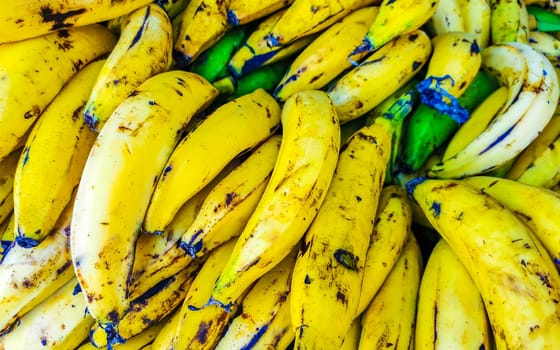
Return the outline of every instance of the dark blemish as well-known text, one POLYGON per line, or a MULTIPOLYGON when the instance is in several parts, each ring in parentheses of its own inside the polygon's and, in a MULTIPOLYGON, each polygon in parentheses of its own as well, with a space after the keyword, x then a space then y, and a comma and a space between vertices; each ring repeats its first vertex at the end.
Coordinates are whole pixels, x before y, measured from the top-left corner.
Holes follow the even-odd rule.
POLYGON ((41 114, 41 110, 39 106, 35 105, 34 104, 30 110, 24 113, 24 119, 27 119, 34 118, 40 115, 41 114))
POLYGON ((346 295, 342 292, 340 291, 341 290, 337 291, 336 299, 343 304, 347 304, 347 302, 346 295))
POLYGON ((309 83, 311 84, 315 82, 317 80, 321 78, 324 74, 324 72, 321 72, 319 75, 315 76, 314 77, 310 79, 309 83))
POLYGON ((52 26, 49 30, 56 30, 64 28, 72 27, 72 24, 64 23, 67 19, 74 16, 79 15, 87 11, 83 8, 66 12, 54 13, 51 7, 47 6, 42 6, 39 14, 41 17, 42 23, 46 23, 53 22, 52 26))
POLYGON ((441 203, 437 202, 434 201, 431 206, 430 209, 432 211, 432 215, 436 218, 439 217, 439 216, 441 212, 441 203))
POLYGON ((470 52, 476 54, 480 53, 480 48, 477 43, 476 40, 474 40, 471 45, 470 50, 470 52))
POLYGON ((65 271, 70 267, 72 263, 71 260, 68 260, 68 261, 64 263, 64 265, 57 269, 56 273, 59 275, 63 273, 65 271))
POLYGON ((77 283, 72 292, 72 295, 76 295, 81 292, 82 292, 82 291, 81 287, 79 283, 77 283))
POLYGON ((333 255, 336 261, 344 267, 350 270, 357 271, 358 271, 357 264, 357 257, 352 253, 346 250, 342 249, 337 249, 334 253, 333 255))
POLYGON ((355 67, 359 65, 360 64, 349 57, 359 54, 370 52, 374 50, 375 48, 371 42, 368 38, 364 38, 361 44, 356 47, 348 56, 348 61, 355 67))
POLYGON ((433 326, 434 332, 433 343, 436 344, 437 336, 438 338, 437 331, 437 323, 438 313, 438 309, 437 302, 435 306, 434 304, 434 321, 433 326))
POLYGON ((522 266, 526 267, 527 265, 526 261, 523 259, 522 258, 520 262, 522 266))
POLYGON ((555 264, 560 265, 560 259, 556 257, 554 259, 555 264))
POLYGON ((180 96, 183 96, 183 94, 180 90, 176 89, 173 90, 180 96))
MULTIPOLYGON (((30 147, 28 146, 26 146, 23 152, 22 165, 23 166, 25 166, 27 163, 29 159, 29 155, 30 147)), ((22 228, 18 227, 18 232, 20 235, 22 234, 21 229, 22 228)))
POLYGON ((357 201, 357 202, 361 202, 362 201, 362 197, 357 195, 355 197, 357 201))
POLYGON ((377 63, 382 62, 385 58, 386 60, 386 56, 382 56, 382 57, 369 61, 365 62, 362 63, 363 66, 377 63))
POLYGON ((548 148, 551 150, 554 150, 555 148, 555 147, 554 143, 550 143, 552 144, 549 144, 548 148))
POLYGON ((411 195, 412 195, 416 187, 427 179, 428 178, 424 177, 420 176, 421 177, 417 177, 410 180, 405 184, 406 191, 411 195))
POLYGON ((364 133, 360 131, 360 132, 357 133, 355 137, 360 138, 358 139, 364 140, 372 144, 377 144, 376 138, 373 136, 364 134, 364 133))
POLYGON ((75 62, 73 62, 73 71, 78 72, 80 70, 84 63, 83 62, 81 59, 79 59, 75 62))
POLYGON ((137 90, 135 90, 131 92, 128 96, 128 97, 132 97, 137 96, 140 92, 137 90))
POLYGON ((226 194, 226 198, 225 202, 226 206, 230 206, 233 201, 233 200, 236 196, 236 194, 235 192, 231 192, 226 194))
MULTIPOLYGON (((126 340, 120 336, 120 335, 114 325, 114 321, 109 323, 102 325, 99 326, 105 331, 107 340, 107 349, 112 349, 114 344, 122 344, 126 342, 126 340)), ((110 319, 113 319, 113 317, 117 317, 118 320, 115 310, 108 315, 110 319)))
POLYGON ((36 247, 39 243, 39 241, 35 239, 18 235, 19 236, 16 236, 14 240, 17 245, 23 248, 31 248, 36 247))
POLYGON ((311 284, 311 280, 308 274, 306 274, 304 280, 304 284, 308 285, 311 284))
POLYGON ((23 23, 24 21, 24 19, 22 18, 18 19, 14 22, 17 24, 18 24, 18 25, 23 23))
POLYGON ((172 172, 172 165, 168 165, 164 170, 163 175, 164 178, 171 170, 172 172))
POLYGON ((176 280, 176 276, 172 276, 165 279, 164 279, 156 284, 143 294, 135 299, 131 304, 131 309, 135 305, 141 304, 145 305, 147 300, 155 295, 161 291, 167 288, 176 280))
POLYGON ((205 2, 201 2, 199 6, 196 8, 195 13, 197 13, 205 10, 208 6, 205 2))
POLYGON ((196 340, 201 344, 205 344, 208 337, 208 333, 209 329, 208 329, 210 325, 206 322, 205 323, 204 321, 200 323, 199 327, 195 336, 196 340))
POLYGON ((299 254, 301 256, 303 256, 306 252, 310 246, 312 241, 310 241, 302 240, 301 242, 299 254))
POLYGON ((22 283, 22 287, 26 288, 27 289, 33 286, 33 284, 28 278, 24 278, 23 282, 22 283))
POLYGON ((411 34, 408 36, 408 40, 412 42, 416 41, 419 36, 419 35, 415 33, 416 34, 411 34))
POLYGON ((41 344, 44 346, 48 345, 47 344, 47 338, 45 336, 41 336, 40 339, 41 344))
POLYGON ((530 249, 531 247, 532 246, 528 243, 525 243, 523 246, 525 247, 523 248, 530 249))
POLYGON ((147 27, 148 25, 148 21, 150 14, 151 11, 149 6, 145 7, 147 8, 145 16, 142 24, 138 30, 136 34, 128 48, 129 50, 133 47, 138 43, 142 36, 144 31, 147 27))
POLYGON ((227 21, 230 25, 234 26, 238 26, 239 24, 239 20, 233 10, 228 9, 227 12, 227 21))
POLYGON ((269 326, 267 323, 257 330, 257 331, 251 338, 249 342, 245 345, 240 348, 240 350, 248 350, 253 349, 256 344, 267 330, 269 326))
POLYGON ((272 47, 276 47, 280 45, 278 39, 278 37, 274 36, 272 33, 265 35, 264 40, 266 41, 267 47, 272 48, 272 47))
POLYGON ((554 288, 553 287, 550 282, 548 274, 544 272, 536 272, 536 274, 539 278, 544 286, 545 286, 550 289, 554 288))
POLYGON ((412 64, 412 70, 415 71, 423 64, 423 62, 415 61, 412 64))
POLYGON ((501 135, 495 140, 491 143, 483 150, 479 153, 480 156, 502 141, 512 132, 516 125, 515 123, 513 126, 512 126, 501 135))
POLYGON ((119 125, 118 127, 118 131, 121 132, 132 131, 132 129, 128 127, 123 125, 119 125))
POLYGON ((529 329, 531 333, 535 331, 536 329, 540 328, 540 325, 534 325, 533 327, 532 325, 529 329))
POLYGON ((76 121, 80 119, 81 119, 81 117, 83 109, 83 105, 81 106, 80 106, 76 109, 73 111, 71 119, 75 122, 76 121))
POLYGON ((181 241, 179 241, 178 246, 187 253, 190 257, 195 258, 197 253, 202 249, 203 245, 203 241, 201 240, 200 240, 194 244, 193 244, 204 231, 205 230, 200 229, 195 232, 195 233, 189 242, 181 241))
POLYGON ((485 350, 485 348, 484 344, 481 344, 479 348, 479 350, 485 350))
POLYGON ((152 106, 156 105, 156 102, 152 100, 148 101, 148 103, 151 107, 152 106))

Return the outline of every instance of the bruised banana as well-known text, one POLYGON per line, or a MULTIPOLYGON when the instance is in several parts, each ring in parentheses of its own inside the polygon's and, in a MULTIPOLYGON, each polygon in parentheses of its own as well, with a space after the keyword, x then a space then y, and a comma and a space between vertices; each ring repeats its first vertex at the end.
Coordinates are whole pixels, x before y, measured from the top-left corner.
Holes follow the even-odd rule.
POLYGON ((230 0, 227 12, 227 17, 228 23, 234 26, 243 25, 265 17, 292 4, 295 0, 261 0, 257 2, 249 0, 230 0))
POLYGON ((491 11, 490 20, 491 18, 491 41, 493 45, 502 44, 508 42, 520 42, 525 44, 528 43, 529 33, 529 21, 527 9, 524 1, 510 0, 489 0, 491 11))
POLYGON ((171 23, 165 11, 159 5, 151 4, 139 9, 128 15, 117 42, 97 78, 83 112, 83 117, 90 128, 98 132, 119 104, 142 83, 150 77, 169 69, 172 61, 171 56, 172 52, 172 34, 171 23))
POLYGON ((144 220, 143 227, 145 231, 157 234, 164 231, 177 211, 186 201, 207 184, 236 156, 253 148, 274 134, 280 124, 280 107, 273 97, 263 90, 259 89, 223 105, 214 111, 205 119, 178 144, 164 166, 164 170, 156 185, 144 220), (212 162, 207 161, 212 158, 212 162))
POLYGON ((47 107, 38 121, 33 127, 19 161, 14 180, 14 213, 16 233, 16 243, 24 247, 35 246, 50 233, 59 216, 68 203, 79 182, 87 158, 97 135, 88 128, 80 116, 96 79, 105 61, 99 60, 88 64, 76 74, 47 107))
POLYGON ((250 285, 280 262, 298 243, 311 223, 324 199, 335 169, 338 157, 340 144, 340 127, 336 112, 326 93, 318 90, 310 90, 292 95, 283 106, 281 118, 283 131, 279 154, 270 179, 258 204, 242 232, 232 253, 215 284, 208 305, 216 304, 227 310, 247 289, 250 285), (282 215, 278 215, 278 208, 282 208, 282 215))
MULTIPOLYGON (((277 86, 273 94, 279 101, 284 101, 295 92, 311 89, 321 89, 351 65, 347 57, 355 45, 360 42, 377 13, 378 7, 369 6, 355 11, 347 15, 343 19, 329 27, 307 46, 295 59, 281 81, 277 86)), ((362 54, 352 58, 357 61, 366 55, 362 54)))
POLYGON ((4 158, 12 151, 19 146, 21 140, 34 122, 62 88, 79 69, 89 62, 111 51, 115 43, 115 38, 109 30, 98 24, 73 28, 22 41, 0 45, 0 160, 4 158))
POLYGON ((477 287, 464 266, 450 247, 444 240, 440 239, 432 251, 426 264, 420 284, 417 307, 417 312, 415 332, 415 349, 421 350, 446 349, 490 349, 490 329, 482 299, 477 287))
POLYGON ((560 347, 560 303, 560 275, 548 253, 532 232, 515 214, 489 195, 481 192, 467 183, 460 180, 448 180, 417 178, 407 183, 406 187, 434 227, 446 241, 470 274, 482 297, 492 327, 497 349, 556 349, 560 347))
POLYGON ((375 216, 388 162, 391 154, 391 133, 387 131, 383 123, 374 123, 358 130, 342 147, 332 180, 322 205, 303 239, 294 268, 291 291, 291 305, 292 323, 295 330, 295 349, 317 349, 341 346, 355 316, 359 302, 367 251, 374 224, 371 218, 375 216), (331 327, 336 323, 337 327, 331 327))
POLYGON ((59 350, 74 349, 86 339, 90 328, 96 322, 86 311, 86 301, 80 289, 77 278, 73 278, 45 300, 18 319, 17 326, 7 334, 0 338, 0 349, 20 350, 29 349, 46 349, 59 350))
POLYGON ((414 329, 419 326, 415 322, 417 297, 422 273, 423 263, 421 251, 414 235, 409 231, 402 251, 383 284, 371 302, 364 311, 357 319, 361 321, 361 329, 358 350, 377 349, 387 349, 406 350, 414 348, 414 329))
POLYGON ((153 76, 140 85, 113 113, 99 134, 88 158, 78 188, 72 220, 71 241, 73 265, 82 288, 88 299, 88 312, 111 334, 116 328, 119 320, 129 305, 129 284, 132 272, 135 244, 140 232, 144 215, 149 203, 151 194, 170 154, 178 142, 182 130, 190 119, 209 105, 218 92, 210 84, 195 74, 181 71, 171 71, 153 76), (110 181, 100 181, 110 173, 110 181))
POLYGON ((328 90, 328 94, 334 105, 341 123, 356 119, 375 107, 410 80, 428 61, 432 48, 430 39, 426 33, 420 30, 416 30, 407 34, 400 35, 372 54, 359 65, 345 74, 333 85, 328 90), (389 76, 394 77, 393 79, 385 79, 389 76))
MULTIPOLYGON (((262 276, 246 294, 240 306, 243 313, 233 318, 226 331, 221 337, 215 348, 217 350, 259 348, 264 348, 269 344, 275 348, 284 348, 287 344, 282 346, 279 342, 275 344, 270 341, 275 339, 277 329, 273 328, 276 318, 284 317, 287 312, 289 317, 289 307, 291 295, 290 288, 293 268, 296 258, 296 248, 286 258, 271 270, 262 276)), ((286 336, 294 333, 290 324, 287 334, 278 339, 284 339, 283 343, 292 338, 286 336)))

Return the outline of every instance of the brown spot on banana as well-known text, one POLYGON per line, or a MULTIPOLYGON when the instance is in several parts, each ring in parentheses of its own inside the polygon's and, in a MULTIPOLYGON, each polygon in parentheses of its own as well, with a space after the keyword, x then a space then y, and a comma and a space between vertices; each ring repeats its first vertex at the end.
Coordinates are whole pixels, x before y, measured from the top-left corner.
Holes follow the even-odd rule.
POLYGON ((74 16, 76 16, 86 12, 86 9, 84 8, 74 10, 70 10, 66 12, 54 12, 52 8, 49 5, 40 7, 40 12, 39 14, 43 23, 47 23, 52 22, 51 30, 55 31, 64 28, 68 28, 73 26, 73 24, 65 23, 65 21, 74 16))

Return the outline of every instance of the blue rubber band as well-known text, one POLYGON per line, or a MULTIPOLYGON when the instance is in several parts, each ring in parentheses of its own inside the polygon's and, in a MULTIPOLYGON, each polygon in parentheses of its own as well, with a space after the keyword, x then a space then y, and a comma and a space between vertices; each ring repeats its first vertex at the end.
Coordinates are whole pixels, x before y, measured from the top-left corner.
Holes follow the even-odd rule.
POLYGON ((441 77, 436 77, 430 76, 417 84, 417 89, 420 95, 421 101, 424 104, 453 119, 459 124, 463 124, 469 119, 470 115, 468 111, 460 105, 457 99, 444 89, 441 87, 440 82, 447 80, 451 80, 452 86, 454 83, 453 78, 448 75, 441 77), (449 101, 448 103, 445 99, 449 101))

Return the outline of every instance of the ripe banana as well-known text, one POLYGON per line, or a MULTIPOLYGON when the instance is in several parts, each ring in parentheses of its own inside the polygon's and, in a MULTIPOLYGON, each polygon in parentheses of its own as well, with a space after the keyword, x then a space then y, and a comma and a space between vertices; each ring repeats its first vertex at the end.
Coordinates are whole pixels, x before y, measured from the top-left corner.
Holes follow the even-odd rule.
POLYGON ((318 349, 341 346, 354 318, 359 303, 367 252, 374 223, 372 219, 375 215, 391 152, 391 132, 387 132, 386 126, 379 117, 376 122, 357 131, 342 147, 332 181, 324 200, 316 216, 304 237, 294 268, 291 291, 291 305, 292 323, 296 333, 295 340, 295 349, 318 349), (336 323, 337 327, 331 327, 336 323))
POLYGON ((364 312, 382 286, 385 280, 392 270, 405 246, 412 223, 412 213, 410 203, 404 190, 395 185, 390 185, 383 188, 380 198, 368 249, 364 264, 364 270, 360 297, 355 317, 357 317, 364 312))
POLYGON ((174 53, 175 64, 181 67, 186 67, 202 53, 219 40, 231 26, 228 22, 227 11, 230 0, 193 0, 188 3, 186 8, 182 13, 178 15, 179 19, 178 37, 174 42, 174 53))
MULTIPOLYGON (((484 69, 499 72, 498 79, 509 88, 510 96, 500 112, 482 133, 471 142, 461 151, 454 156, 435 165, 428 172, 429 176, 444 178, 459 177, 488 172, 506 163, 518 155, 532 142, 548 123, 553 115, 558 103, 559 91, 559 84, 557 76, 548 59, 526 44, 514 43, 490 46, 482 52, 484 69), (514 52, 519 50, 525 59, 514 66, 508 66, 503 61, 498 61, 496 57, 503 57, 506 52, 514 52), (514 79, 525 76, 522 83, 514 79), (517 71, 512 75, 507 73, 513 69, 517 71), (523 70, 523 66, 527 64, 527 74, 523 70), (515 50, 501 49, 505 46, 515 50), (500 54, 492 53, 496 49, 500 54)), ((512 60, 515 56, 507 59, 512 60)))
POLYGON ((191 118, 209 105, 218 92, 210 84, 195 74, 181 71, 171 71, 153 76, 140 85, 113 113, 99 134, 88 158, 78 188, 72 220, 71 241, 73 265, 82 288, 88 299, 88 312, 111 334, 129 305, 128 294, 134 256, 135 243, 140 233, 142 222, 153 190, 169 156, 177 143, 182 130, 191 118), (100 182, 107 174, 111 174, 110 181, 100 182))
POLYGON ((164 232, 169 223, 178 210, 186 201, 207 184, 235 157, 255 147, 275 133, 280 124, 280 107, 273 97, 261 89, 222 105, 212 113, 179 143, 167 161, 162 175, 157 183, 144 220, 143 227, 145 231, 156 234, 164 232))
POLYGON ((336 112, 326 93, 318 90, 309 90, 292 95, 283 106, 281 118, 283 131, 281 144, 277 160, 270 179, 260 201, 241 234, 234 250, 214 286, 209 304, 217 304, 227 310, 251 284, 279 263, 300 240, 311 223, 324 199, 335 169, 338 157, 340 144, 340 127, 336 112))
POLYGON ((539 156, 535 158, 528 168, 516 179, 518 182, 535 186, 546 188, 551 188, 560 182, 560 136, 557 136, 539 156))
POLYGON ((172 44, 172 32, 171 23, 168 16, 162 8, 155 4, 150 4, 130 13, 124 23, 118 40, 97 78, 83 112, 84 119, 90 128, 98 132, 120 103, 142 83, 151 76, 168 70, 171 64, 172 44))
MULTIPOLYGON (((261 277, 247 293, 240 305, 241 314, 233 318, 226 331, 221 337, 216 346, 215 350, 262 348, 275 345, 270 343, 278 333, 278 328, 272 328, 276 318, 289 314, 290 294, 290 288, 293 268, 296 258, 296 248, 276 266, 261 277)), ((291 323, 285 332, 293 334, 291 323)), ((280 337, 287 340, 286 336, 280 337)))
POLYGON ((230 0, 229 6, 227 12, 228 23, 234 26, 240 26, 257 20, 265 17, 292 4, 295 0, 262 0, 257 2, 249 0, 230 0))
POLYGON ((14 192, 13 194, 15 176, 18 163, 22 153, 22 149, 17 149, 13 151, 5 158, 0 161, 0 222, 4 222, 12 214, 14 206, 14 192))
POLYGON ((444 240, 440 239, 430 254, 421 279, 418 298, 415 337, 415 349, 421 350, 434 349, 490 349, 490 330, 482 298, 474 282, 466 269, 452 249, 444 240))
POLYGON ((83 66, 89 62, 109 52, 115 44, 115 38, 111 32, 101 25, 96 24, 88 26, 73 28, 22 41, 0 45, 0 159, 4 158, 16 148, 30 127, 68 80, 83 66))
POLYGON ((88 128, 80 116, 96 79, 105 61, 99 60, 90 63, 76 74, 47 107, 38 121, 33 127, 22 153, 15 173, 14 186, 14 214, 16 231, 16 243, 24 247, 31 247, 36 245, 50 233, 60 214, 64 210, 79 182, 88 155, 97 135, 88 128))
MULTIPOLYGON (((76 28, 105 21, 128 13, 151 2, 151 0, 70 0, 66 1, 48 0, 37 1, 17 0, 18 1, 2 2, 0 6, 0 21, 3 25, 0 29, 0 43, 19 41, 26 39, 35 38, 54 31, 72 31, 76 28)), ((32 63, 43 62, 43 57, 39 54, 40 58, 32 63)), ((34 54, 31 50, 26 54, 34 54)), ((53 82, 47 79, 47 83, 53 82)), ((55 37, 59 34, 55 33, 55 37)))
POLYGON ((435 36, 451 32, 466 32, 465 20, 460 0, 444 0, 439 2, 433 14, 428 22, 433 30, 435 36))
POLYGON ((490 321, 498 350, 507 349, 556 349, 560 347, 560 303, 560 276, 548 254, 527 226, 495 199, 462 181, 418 178, 407 184, 407 188, 432 224, 454 251, 473 279, 482 296, 490 321))
POLYGON ((419 246, 414 235, 409 231, 406 242, 397 260, 380 289, 359 319, 361 320, 361 331, 358 350, 375 349, 390 349, 405 350, 414 348, 414 334, 415 328, 416 309, 416 305, 423 265, 422 256, 419 246))
POLYGON ((528 42, 529 22, 527 9, 524 1, 510 0, 489 0, 491 11, 490 22, 491 20, 491 41, 494 46, 508 42, 520 42, 525 44, 528 42))
MULTIPOLYGON (((478 45, 482 49, 486 48, 490 43, 491 23, 491 9, 489 0, 458 0, 461 7, 461 11, 464 25, 464 31, 475 34, 478 45)), ((445 2, 441 1, 439 7, 445 2)))
POLYGON ((328 94, 334 105, 341 123, 355 119, 372 109, 405 84, 423 67, 428 60, 431 53, 432 46, 428 35, 420 29, 403 35, 394 39, 368 57, 358 66, 348 72, 339 80, 328 89, 328 94), (395 78, 387 79, 388 75, 395 78))
MULTIPOLYGON (((347 58, 350 52, 362 39, 377 14, 378 7, 370 6, 352 12, 323 32, 293 60, 288 70, 274 91, 274 95, 279 101, 284 101, 295 92, 311 89, 321 89, 351 65, 347 58)), ((357 62, 366 55, 362 54, 352 58, 357 62)))
POLYGON ((74 349, 87 338, 89 329, 96 322, 86 311, 86 301, 80 289, 76 278, 72 278, 44 301, 18 319, 16 327, 11 331, 0 338, 0 349, 13 350, 40 349, 64 350, 69 349, 74 349))
POLYGON ((16 320, 52 294, 59 288, 73 278, 74 274, 71 267, 71 257, 69 239, 69 235, 72 206, 68 205, 57 222, 53 233, 46 238, 37 246, 30 248, 26 248, 13 244, 5 250, 0 263, 0 280, 4 284, 0 291, 0 333, 6 332, 16 320))

